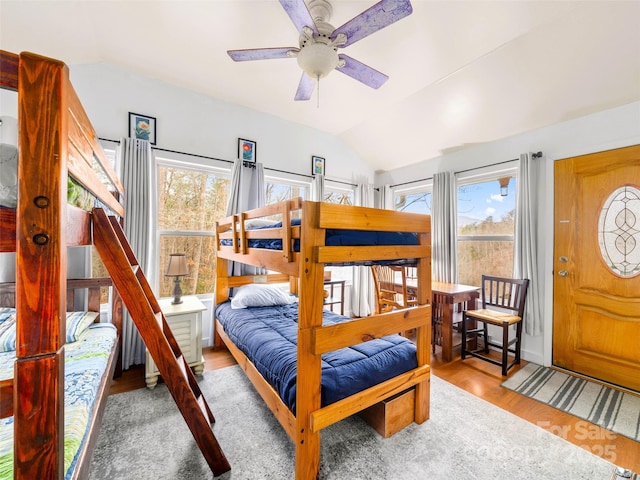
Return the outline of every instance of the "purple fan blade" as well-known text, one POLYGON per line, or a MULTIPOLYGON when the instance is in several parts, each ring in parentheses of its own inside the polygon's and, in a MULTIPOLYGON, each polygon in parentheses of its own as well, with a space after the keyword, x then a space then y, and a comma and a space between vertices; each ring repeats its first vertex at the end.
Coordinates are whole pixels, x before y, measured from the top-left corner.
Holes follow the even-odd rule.
POLYGON ((344 66, 336 68, 336 70, 345 74, 377 90, 381 86, 388 80, 388 76, 344 54, 340 54, 338 59, 346 61, 345 62, 344 66))
POLYGON ((312 94, 315 87, 315 80, 303 72, 300 80, 299 84, 294 100, 299 101, 309 100, 312 94))
POLYGON ((228 55, 235 61, 247 61, 269 59, 290 58, 289 52, 296 52, 300 49, 293 47, 285 47, 281 48, 267 48, 253 49, 231 50, 227 51, 228 55))
POLYGON ((292 21, 299 32, 302 33, 302 29, 306 26, 312 29, 315 35, 318 32, 312 17, 304 1, 305 0, 279 0, 282 6, 292 21))
POLYGON ((334 40, 338 34, 342 33, 347 36, 347 42, 340 47, 346 47, 387 26, 407 16, 412 13, 412 7, 409 0, 382 0, 335 30, 330 37, 334 40))

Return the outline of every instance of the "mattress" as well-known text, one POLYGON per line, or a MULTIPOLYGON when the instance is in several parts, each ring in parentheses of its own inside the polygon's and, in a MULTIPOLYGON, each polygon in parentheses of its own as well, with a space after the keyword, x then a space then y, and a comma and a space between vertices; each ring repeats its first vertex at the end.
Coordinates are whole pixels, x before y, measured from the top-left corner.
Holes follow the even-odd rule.
MULTIPOLYGON (((336 229, 325 229, 325 246, 379 246, 402 245, 419 245, 417 233, 407 232, 372 231, 336 229)), ((249 248, 258 248, 272 250, 283 250, 282 238, 266 239, 249 239, 247 244, 249 248)), ((415 264, 415 259, 398 259, 398 260, 379 262, 380 261, 360 262, 356 264, 360 265, 386 264, 401 265, 410 265, 415 264)), ((282 221, 269 224, 260 224, 256 226, 248 225, 246 230, 256 230, 282 227, 282 221)), ((222 239, 220 243, 223 246, 233 246, 232 239, 222 239)), ((293 248, 295 252, 299 252, 299 239, 295 239, 293 248)), ((292 219, 291 226, 300 226, 301 219, 292 219)), ((356 263, 339 263, 344 266, 355 265, 356 263)))
MULTIPOLYGON (((295 415, 297 359, 298 304, 240 309, 232 309, 229 302, 224 302, 216 307, 216 315, 226 333, 236 346, 249 358, 264 377, 278 393, 285 404, 295 415)), ((416 348, 414 343, 399 335, 391 335, 327 353, 322 355, 321 405, 325 406, 417 367, 416 348)), ((323 311, 323 325, 345 322, 351 319, 328 311, 323 311)))
MULTIPOLYGON (((64 455, 65 478, 70 478, 82 445, 87 439, 87 430, 100 384, 107 367, 110 353, 115 343, 117 333, 113 324, 97 323, 88 327, 79 337, 77 341, 65 344, 65 372, 64 455)), ((0 479, 13 478, 13 417, 0 419, 0 479)), ((15 351, 0 352, 0 380, 13 377, 15 351)))

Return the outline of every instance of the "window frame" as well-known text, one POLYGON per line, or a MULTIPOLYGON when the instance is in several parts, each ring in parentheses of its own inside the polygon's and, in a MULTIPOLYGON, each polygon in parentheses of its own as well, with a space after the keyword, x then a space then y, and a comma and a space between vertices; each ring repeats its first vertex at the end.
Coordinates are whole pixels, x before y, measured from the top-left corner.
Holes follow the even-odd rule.
MULTIPOLYGON (((216 176, 231 181, 232 171, 231 166, 221 166, 219 161, 205 162, 199 162, 187 161, 156 155, 155 165, 158 181, 160 183, 160 172, 161 168, 171 168, 184 170, 216 176)), ((161 241, 162 237, 208 237, 215 238, 215 230, 183 230, 161 229, 159 225, 159 219, 157 216, 155 220, 157 226, 155 234, 154 245, 157 255, 159 288, 161 286, 165 265, 161 264, 161 241)), ((209 292, 197 293, 193 295, 209 295, 215 292, 209 292)), ((160 193, 158 187, 158 201, 160 193)))
MULTIPOLYGON (((285 185, 291 187, 297 187, 304 188, 304 194, 301 198, 306 201, 309 197, 311 188, 311 182, 307 181, 304 181, 293 178, 288 175, 282 176, 268 175, 265 171, 264 177, 265 189, 267 183, 281 185, 285 185)), ((265 204, 267 204, 265 199, 265 204)))
MULTIPOLYGON (((324 193, 323 197, 323 202, 324 202, 328 192, 330 195, 331 193, 342 194, 347 194, 351 201, 350 205, 355 205, 356 190, 356 186, 342 186, 339 184, 330 180, 325 180, 324 193)), ((334 203, 333 201, 328 203, 334 203)))
MULTIPOLYGON (((396 211, 406 211, 404 210, 398 210, 396 207, 396 198, 401 195, 410 196, 408 195, 423 194, 429 194, 433 199, 433 180, 429 180, 428 182, 424 182, 413 184, 410 186, 402 188, 393 188, 393 209, 396 211)), ((420 213, 430 215, 432 214, 430 206, 429 212, 422 212, 420 213)), ((412 213, 418 213, 417 211, 412 213)))
MULTIPOLYGON (((460 187, 471 185, 496 181, 500 178, 508 176, 515 178, 516 182, 516 191, 517 193, 518 169, 518 162, 515 160, 505 164, 501 164, 499 168, 493 167, 487 167, 478 172, 477 168, 472 171, 463 172, 456 174, 456 210, 458 210, 459 200, 458 194, 460 187)), ((512 242, 515 246, 515 224, 514 231, 511 235, 504 234, 500 235, 461 235, 459 232, 459 226, 456 227, 456 240, 458 256, 456 260, 458 267, 458 275, 460 271, 459 247, 461 242, 512 242)), ((460 213, 456 211, 456 220, 458 220, 460 213)), ((514 209, 518 206, 514 203, 514 209)))

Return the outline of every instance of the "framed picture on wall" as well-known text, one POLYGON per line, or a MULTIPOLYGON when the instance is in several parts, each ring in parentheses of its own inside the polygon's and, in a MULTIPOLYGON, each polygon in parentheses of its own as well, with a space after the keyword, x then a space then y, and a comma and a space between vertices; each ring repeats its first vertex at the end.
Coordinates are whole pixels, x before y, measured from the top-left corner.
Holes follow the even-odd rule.
POLYGON ((156 118, 146 115, 129 112, 129 136, 136 139, 147 140, 154 146, 156 143, 156 118))
POLYGON ((257 143, 254 141, 238 138, 238 158, 244 162, 256 163, 257 155, 257 143))
POLYGON ((325 175, 325 158, 317 156, 312 156, 312 174, 315 175, 325 175))

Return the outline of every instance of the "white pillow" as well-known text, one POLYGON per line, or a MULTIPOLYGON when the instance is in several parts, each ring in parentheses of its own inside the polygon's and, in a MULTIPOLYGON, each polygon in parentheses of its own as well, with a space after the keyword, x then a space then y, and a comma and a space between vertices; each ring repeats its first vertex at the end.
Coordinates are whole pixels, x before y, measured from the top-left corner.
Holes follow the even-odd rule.
POLYGON ((257 218, 259 219, 251 219, 245 221, 245 229, 252 229, 268 227, 273 226, 279 222, 273 220, 263 219, 257 218))
POLYGON ((231 309, 240 309, 248 307, 255 307, 272 306, 292 304, 296 301, 295 297, 285 292, 277 286, 261 284, 249 284, 236 289, 235 294, 231 300, 231 309))

